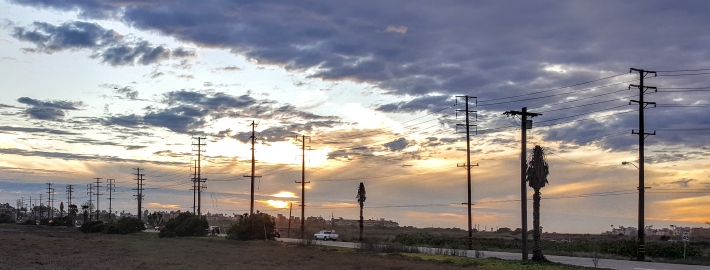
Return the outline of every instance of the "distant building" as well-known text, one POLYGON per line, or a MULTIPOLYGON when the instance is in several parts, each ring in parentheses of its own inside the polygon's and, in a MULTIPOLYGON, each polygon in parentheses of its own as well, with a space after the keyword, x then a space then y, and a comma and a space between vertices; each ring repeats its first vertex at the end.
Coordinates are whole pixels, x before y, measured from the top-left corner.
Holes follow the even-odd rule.
POLYGON ((611 231, 607 231, 607 234, 614 235, 636 235, 638 230, 634 227, 628 227, 620 226, 617 228, 612 228, 612 230, 611 231))

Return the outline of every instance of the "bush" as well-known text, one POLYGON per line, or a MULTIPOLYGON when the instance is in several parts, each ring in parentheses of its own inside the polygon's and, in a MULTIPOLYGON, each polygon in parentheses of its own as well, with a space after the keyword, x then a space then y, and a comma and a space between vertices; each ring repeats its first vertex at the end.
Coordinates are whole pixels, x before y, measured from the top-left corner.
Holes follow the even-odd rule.
POLYGON ((54 226, 72 226, 73 224, 72 220, 70 217, 66 216, 64 217, 56 217, 53 219, 52 220, 51 225, 54 226))
POLYGON ((141 232, 146 228, 143 222, 136 218, 130 217, 125 217, 127 218, 122 218, 115 222, 107 224, 103 231, 104 233, 111 234, 122 234, 122 235, 141 232))
POLYGON ((106 225, 101 221, 93 221, 85 223, 78 229, 82 232, 85 233, 95 233, 102 232, 104 229, 106 225))
POLYGON ((274 231, 275 226, 275 222, 274 218, 267 214, 258 212, 255 214, 248 215, 246 214, 242 215, 238 222, 230 226, 227 232, 228 238, 238 240, 253 240, 258 239, 273 238, 272 232, 274 231))
POLYGON ((0 214, 0 223, 14 223, 15 221, 12 215, 6 214, 0 214))
POLYGON ((209 227, 208 222, 204 219, 198 217, 188 212, 182 213, 177 217, 168 221, 163 229, 159 232, 159 237, 163 238, 166 237, 170 238, 171 237, 199 236, 205 236, 209 227))

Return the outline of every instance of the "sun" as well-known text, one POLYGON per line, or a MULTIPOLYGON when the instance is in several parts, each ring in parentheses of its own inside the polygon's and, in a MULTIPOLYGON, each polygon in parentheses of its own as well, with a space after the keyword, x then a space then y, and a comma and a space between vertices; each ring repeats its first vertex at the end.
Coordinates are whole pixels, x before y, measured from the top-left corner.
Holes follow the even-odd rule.
POLYGON ((280 200, 268 200, 266 201, 268 205, 275 208, 280 209, 288 208, 289 204, 289 202, 280 200))

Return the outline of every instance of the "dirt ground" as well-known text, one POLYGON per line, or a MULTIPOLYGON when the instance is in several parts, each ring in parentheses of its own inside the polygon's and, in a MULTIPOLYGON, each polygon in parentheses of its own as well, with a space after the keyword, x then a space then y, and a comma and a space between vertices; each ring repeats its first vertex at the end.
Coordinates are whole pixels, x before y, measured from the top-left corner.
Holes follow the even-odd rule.
POLYGON ((402 256, 386 256, 320 247, 307 247, 285 244, 269 241, 238 242, 221 238, 197 238, 163 239, 152 233, 143 233, 127 235, 85 234, 74 228, 17 225, 11 224, 0 224, 0 269, 189 269, 377 269, 462 269, 462 267, 443 263, 408 259, 402 256))

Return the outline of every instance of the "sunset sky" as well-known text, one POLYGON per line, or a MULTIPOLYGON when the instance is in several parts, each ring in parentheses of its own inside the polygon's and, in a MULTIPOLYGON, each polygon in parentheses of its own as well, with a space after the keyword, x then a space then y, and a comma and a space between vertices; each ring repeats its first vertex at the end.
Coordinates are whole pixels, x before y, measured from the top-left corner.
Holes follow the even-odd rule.
MULTIPOLYGON (((471 102, 475 131, 471 141, 472 180, 473 222, 482 228, 520 227, 520 118, 503 116, 504 111, 527 109, 544 115, 534 118, 534 128, 528 131, 528 147, 544 146, 550 166, 549 185, 542 190, 542 227, 549 232, 598 233, 619 225, 636 227, 638 170, 621 162, 638 160, 638 105, 629 105, 629 99, 639 100, 639 92, 627 85, 640 83, 638 73, 628 73, 631 67, 659 72, 644 82, 659 89, 645 94, 645 100, 658 103, 645 111, 647 132, 657 132, 646 140, 646 225, 708 226, 710 199, 710 46, 710 1, 289 1, 167 0, 0 0, 0 181, 0 202, 15 205, 17 198, 36 198, 53 182, 57 201, 66 201, 65 186, 75 184, 74 202, 87 202, 86 187, 95 177, 116 179, 114 210, 136 212, 134 168, 140 167, 145 174, 145 210, 192 210, 191 167, 196 157, 193 136, 207 137, 201 172, 207 180, 202 202, 203 212, 237 214, 249 211, 250 141, 252 120, 258 122, 257 158, 256 209, 272 214, 288 214, 288 202, 294 202, 294 215, 299 215, 301 168, 301 142, 294 139, 302 135, 311 136, 306 157, 306 216, 358 218, 357 187, 363 181, 366 187, 365 218, 383 218, 418 227, 466 227, 466 170, 456 166, 466 162, 466 136, 455 125, 464 123, 457 95, 477 96, 471 102)), ((105 194, 99 203, 102 211, 109 205, 105 194)))

